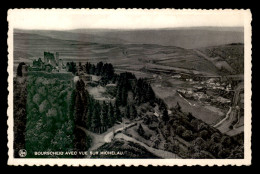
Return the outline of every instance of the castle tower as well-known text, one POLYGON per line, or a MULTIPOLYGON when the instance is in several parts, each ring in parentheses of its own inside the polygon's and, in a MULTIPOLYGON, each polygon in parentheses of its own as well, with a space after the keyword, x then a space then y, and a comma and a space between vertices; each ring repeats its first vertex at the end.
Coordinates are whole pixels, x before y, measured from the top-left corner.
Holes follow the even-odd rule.
POLYGON ((58 62, 59 68, 60 69, 64 68, 63 67, 63 63, 62 59, 59 59, 59 64, 58 62))
POLYGON ((47 52, 44 52, 44 63, 48 64, 47 63, 48 61, 47 58, 47 52))

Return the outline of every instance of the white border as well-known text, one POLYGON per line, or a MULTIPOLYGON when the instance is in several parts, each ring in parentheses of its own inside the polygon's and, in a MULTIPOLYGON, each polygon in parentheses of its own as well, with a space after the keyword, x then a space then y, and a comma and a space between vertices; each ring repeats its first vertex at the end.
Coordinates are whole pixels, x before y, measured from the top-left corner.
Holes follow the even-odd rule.
POLYGON ((251 98, 252 94, 251 87, 251 66, 252 68, 251 59, 251 51, 252 47, 251 42, 251 24, 252 16, 250 10, 195 10, 187 9, 183 10, 169 9, 155 9, 151 10, 143 9, 119 9, 115 10, 101 9, 95 9, 91 10, 87 9, 50 9, 46 10, 42 9, 13 9, 8 11, 8 21, 9 25, 8 36, 8 67, 7 69, 9 74, 8 81, 8 89, 9 93, 8 98, 8 107, 7 111, 8 119, 8 149, 9 147, 8 156, 9 156, 8 165, 20 166, 27 165, 31 166, 34 165, 38 166, 43 165, 49 165, 51 166, 56 165, 60 166, 64 165, 73 166, 102 166, 100 165, 109 166, 123 166, 121 165, 130 166, 146 166, 150 165, 157 166, 191 166, 195 165, 206 166, 211 166, 215 165, 219 166, 228 165, 234 165, 238 166, 245 165, 251 165, 251 120, 252 116, 251 109, 251 98), (239 13, 244 23, 244 32, 245 54, 244 58, 245 70, 244 68, 245 75, 244 79, 245 85, 245 95, 244 99, 245 103, 245 121, 244 125, 245 129, 244 146, 244 159, 35 159, 37 158, 29 159, 22 159, 13 157, 13 106, 13 29, 15 25, 17 15, 19 15, 19 12, 25 13, 30 11, 45 13, 53 12, 74 14, 77 13, 81 14, 88 13, 98 14, 111 13, 118 13, 116 12, 142 15, 146 13, 166 14, 173 13, 179 14, 184 13, 189 13, 190 15, 197 14, 214 14, 223 15, 223 20, 228 13, 230 15, 239 13))

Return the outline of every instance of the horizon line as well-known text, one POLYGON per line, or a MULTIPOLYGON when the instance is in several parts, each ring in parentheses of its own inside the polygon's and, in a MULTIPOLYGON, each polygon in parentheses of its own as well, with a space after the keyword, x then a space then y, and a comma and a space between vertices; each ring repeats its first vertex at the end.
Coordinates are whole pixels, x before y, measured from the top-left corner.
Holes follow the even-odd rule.
MULTIPOLYGON (((43 29, 37 28, 39 29, 17 28, 12 28, 15 30, 34 30, 51 31, 65 31, 82 30, 126 30, 124 31, 131 30, 136 30, 134 31, 141 30, 168 30, 185 29, 203 29, 207 30, 211 29, 228 28, 235 28, 244 29, 244 26, 194 26, 188 27, 185 26, 181 27, 173 27, 155 28, 84 28, 66 29, 43 29)), ((239 31, 242 32, 244 31, 239 31)))

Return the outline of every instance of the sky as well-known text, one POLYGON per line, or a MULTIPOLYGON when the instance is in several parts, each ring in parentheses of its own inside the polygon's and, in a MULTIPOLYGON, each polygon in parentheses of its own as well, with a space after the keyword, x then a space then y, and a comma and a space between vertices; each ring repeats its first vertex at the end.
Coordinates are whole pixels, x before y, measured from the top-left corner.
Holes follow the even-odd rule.
POLYGON ((140 9, 130 10, 119 9, 115 10, 97 10, 99 9, 91 10, 86 9, 76 10, 61 10, 27 9, 16 9, 8 11, 8 15, 9 27, 21 29, 57 30, 88 29, 94 29, 98 28, 103 29, 154 29, 167 28, 190 27, 217 26, 215 27, 243 27, 246 21, 245 18, 249 15, 249 11, 241 10, 223 10, 219 11, 209 10, 175 10, 171 9, 159 10, 144 10, 140 9))

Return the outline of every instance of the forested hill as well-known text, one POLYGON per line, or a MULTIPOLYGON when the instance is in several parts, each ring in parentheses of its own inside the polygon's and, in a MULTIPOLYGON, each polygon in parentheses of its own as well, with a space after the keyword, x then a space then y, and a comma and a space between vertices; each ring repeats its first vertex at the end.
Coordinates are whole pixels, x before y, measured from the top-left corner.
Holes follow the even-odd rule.
MULTIPOLYGON (((116 89, 113 95, 115 99, 114 103, 107 104, 98 102, 91 98, 89 94, 84 89, 84 81, 79 81, 76 88, 76 101, 75 106, 79 108, 82 106, 86 106, 87 114, 81 112, 75 117, 79 120, 86 120, 90 119, 88 127, 88 122, 81 125, 94 132, 101 133, 118 122, 122 122, 122 118, 126 118, 133 122, 137 120, 142 120, 139 125, 137 133, 145 139, 150 140, 152 135, 147 135, 143 129, 142 124, 148 127, 151 131, 155 131, 157 135, 161 134, 164 138, 155 138, 153 146, 154 147, 158 148, 158 144, 165 139, 164 150, 177 154, 183 158, 196 158, 200 159, 205 158, 243 158, 243 147, 241 141, 243 139, 237 137, 233 138, 221 133, 220 131, 198 119, 190 113, 184 113, 178 102, 174 108, 169 108, 162 99, 156 97, 154 92, 149 83, 144 79, 137 79, 134 74, 127 72, 118 74, 114 73, 112 64, 104 64, 100 61, 97 65, 86 63, 81 69, 88 74, 102 76, 99 82, 100 85, 105 86, 112 83, 116 85, 116 89), (186 149, 181 147, 180 142, 186 145, 186 149), (153 114, 155 112, 161 113, 158 117, 153 114), (87 119, 83 117, 87 115, 87 119), (85 91, 85 98, 83 95, 85 91)), ((102 148, 111 148, 111 145, 106 145, 102 148)))
MULTIPOLYGON (((73 61, 68 64, 68 70, 81 78, 74 82, 70 79, 58 79, 54 76, 49 76, 49 73, 29 73, 25 78, 19 74, 14 80, 15 98, 14 118, 15 118, 15 149, 16 155, 20 147, 27 150, 29 158, 35 156, 35 151, 86 151, 91 145, 92 138, 78 129, 78 126, 97 135, 105 132, 117 124, 122 124, 123 118, 134 123, 139 121, 138 134, 147 140, 151 139, 153 148, 158 148, 160 143, 164 144, 162 149, 176 154, 182 158, 243 158, 243 153, 242 136, 234 138, 221 133, 220 131, 195 117, 190 113, 183 112, 178 102, 175 107, 169 108, 164 101, 156 96, 149 82, 145 79, 137 79, 134 74, 127 72, 116 74, 112 64, 100 62, 95 65, 90 63, 76 65, 73 61), (112 83, 115 89, 110 95, 114 98, 108 102, 95 99, 88 91, 88 86, 93 86, 93 88, 106 87, 112 83), (99 80, 94 82, 90 80, 82 78, 84 76, 101 77, 99 80), (144 129, 150 129, 151 134, 145 134, 144 129)), ((69 155, 71 156, 62 155, 58 156, 63 158, 80 157, 85 156, 69 155)), ((45 155, 43 157, 57 157, 57 156, 45 155)), ((112 146, 107 145, 102 147, 110 148, 112 146)), ((141 153, 146 149, 140 148, 141 153)))
POLYGON ((198 49, 199 50, 208 57, 209 57, 209 60, 213 62, 216 66, 220 67, 220 69, 232 72, 235 74, 243 74, 244 72, 244 44, 242 43, 232 43, 230 44, 229 44, 217 46, 206 47, 198 49))

